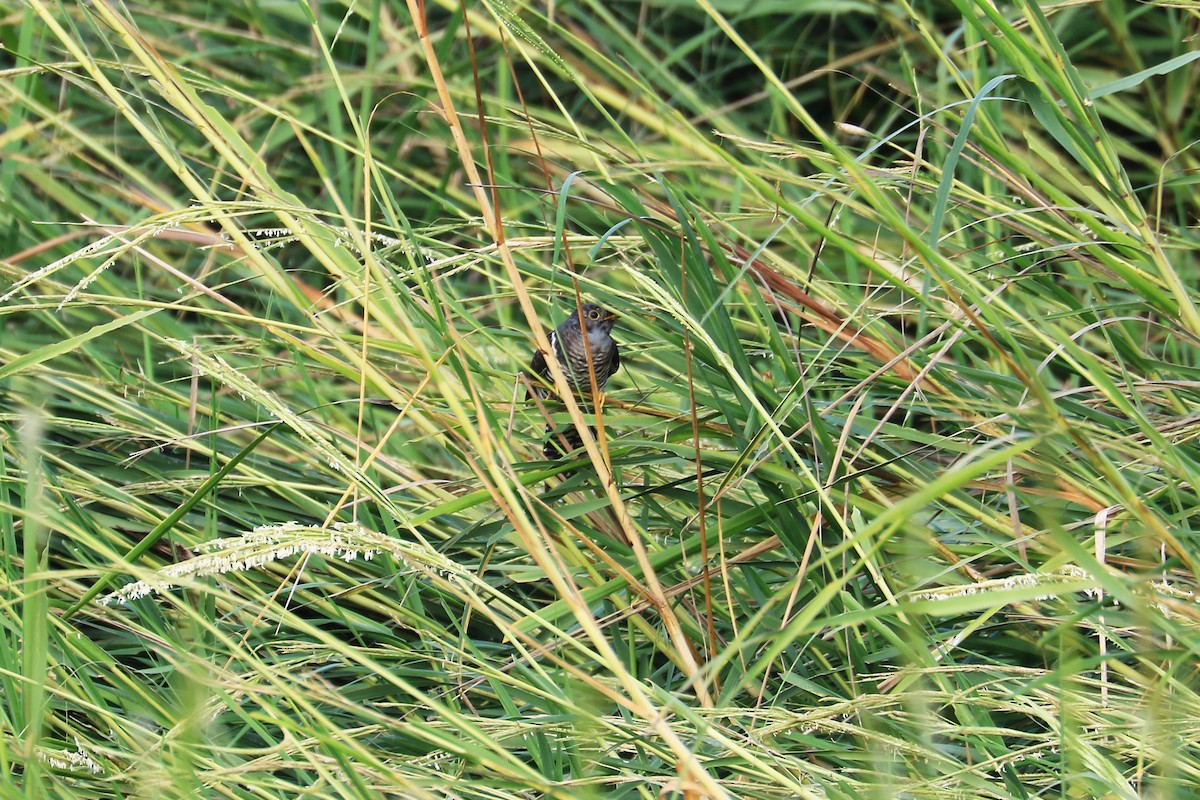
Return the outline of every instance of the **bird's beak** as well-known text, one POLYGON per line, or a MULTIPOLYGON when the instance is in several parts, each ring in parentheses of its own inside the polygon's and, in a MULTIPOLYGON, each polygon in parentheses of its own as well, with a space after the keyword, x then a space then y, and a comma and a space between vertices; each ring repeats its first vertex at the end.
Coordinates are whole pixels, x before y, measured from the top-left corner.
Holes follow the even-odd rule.
POLYGON ((618 319, 618 315, 612 312, 608 312, 607 316, 603 317, 603 321, 610 321, 618 319))

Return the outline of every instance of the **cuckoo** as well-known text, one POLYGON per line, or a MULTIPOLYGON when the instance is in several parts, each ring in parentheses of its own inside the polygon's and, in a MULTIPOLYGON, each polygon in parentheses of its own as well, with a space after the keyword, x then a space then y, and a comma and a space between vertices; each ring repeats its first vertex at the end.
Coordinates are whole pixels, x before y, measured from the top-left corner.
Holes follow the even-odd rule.
MULTIPOLYGON (((562 368, 568 384, 577 396, 589 395, 593 389, 593 377, 595 391, 602 391, 608 380, 620 367, 619 349, 611 334, 617 316, 596 304, 586 303, 576 310, 549 335, 552 356, 562 368)), ((548 423, 546 431, 549 436, 543 448, 543 455, 548 459, 555 459, 583 445, 580 433, 570 424, 556 432, 548 423)), ((553 380, 547 361, 548 355, 540 350, 533 355, 528 374, 530 394, 545 399, 552 396, 553 380)))

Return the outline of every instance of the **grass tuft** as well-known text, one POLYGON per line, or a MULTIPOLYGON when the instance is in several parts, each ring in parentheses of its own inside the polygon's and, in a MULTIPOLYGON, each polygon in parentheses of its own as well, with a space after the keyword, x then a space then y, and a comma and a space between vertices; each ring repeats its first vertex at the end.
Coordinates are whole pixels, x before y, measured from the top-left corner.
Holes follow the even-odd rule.
POLYGON ((1191 797, 1200 773, 1198 505, 1197 248, 1195 11, 1175 2, 1003 7, 975 0, 885 3, 469 3, 64 5, 32 0, 1 15, 0 252, 0 767, 0 798, 237 797, 276 798, 874 798, 1191 797), (622 366, 600 402, 528 403, 516 377, 580 297, 618 311, 622 366), (541 457, 546 420, 579 428, 583 446, 559 461, 541 457))

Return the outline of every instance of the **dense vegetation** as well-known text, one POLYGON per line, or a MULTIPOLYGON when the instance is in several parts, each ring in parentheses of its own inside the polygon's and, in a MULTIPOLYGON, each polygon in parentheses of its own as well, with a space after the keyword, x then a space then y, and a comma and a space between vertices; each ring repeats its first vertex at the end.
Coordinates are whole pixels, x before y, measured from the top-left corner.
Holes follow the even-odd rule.
POLYGON ((732 1, 124 3, 0 0, 0 609, 0 798, 1190 798, 1200 778, 1199 363, 1199 12, 1194 2, 732 1), (623 365, 599 403, 529 403, 516 376, 580 297, 617 311, 623 365), (596 425, 584 448, 557 462, 541 457, 546 422, 596 425))

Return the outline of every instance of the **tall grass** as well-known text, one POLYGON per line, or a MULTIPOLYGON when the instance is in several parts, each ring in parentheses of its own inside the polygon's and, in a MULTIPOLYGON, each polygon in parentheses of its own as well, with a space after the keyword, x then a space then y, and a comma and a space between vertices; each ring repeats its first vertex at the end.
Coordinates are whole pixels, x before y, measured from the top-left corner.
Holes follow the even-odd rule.
POLYGON ((0 84, 0 495, 0 797, 807 798, 1191 797, 1200 774, 1197 482, 1197 107, 1194 9, 1172 2, 996 6, 990 3, 466 3, 75 5, 32 0, 0 8, 7 61, 0 84), (601 402, 527 403, 516 376, 579 296, 618 311, 623 365, 601 402), (540 458, 546 422, 597 429, 569 459, 540 458))

